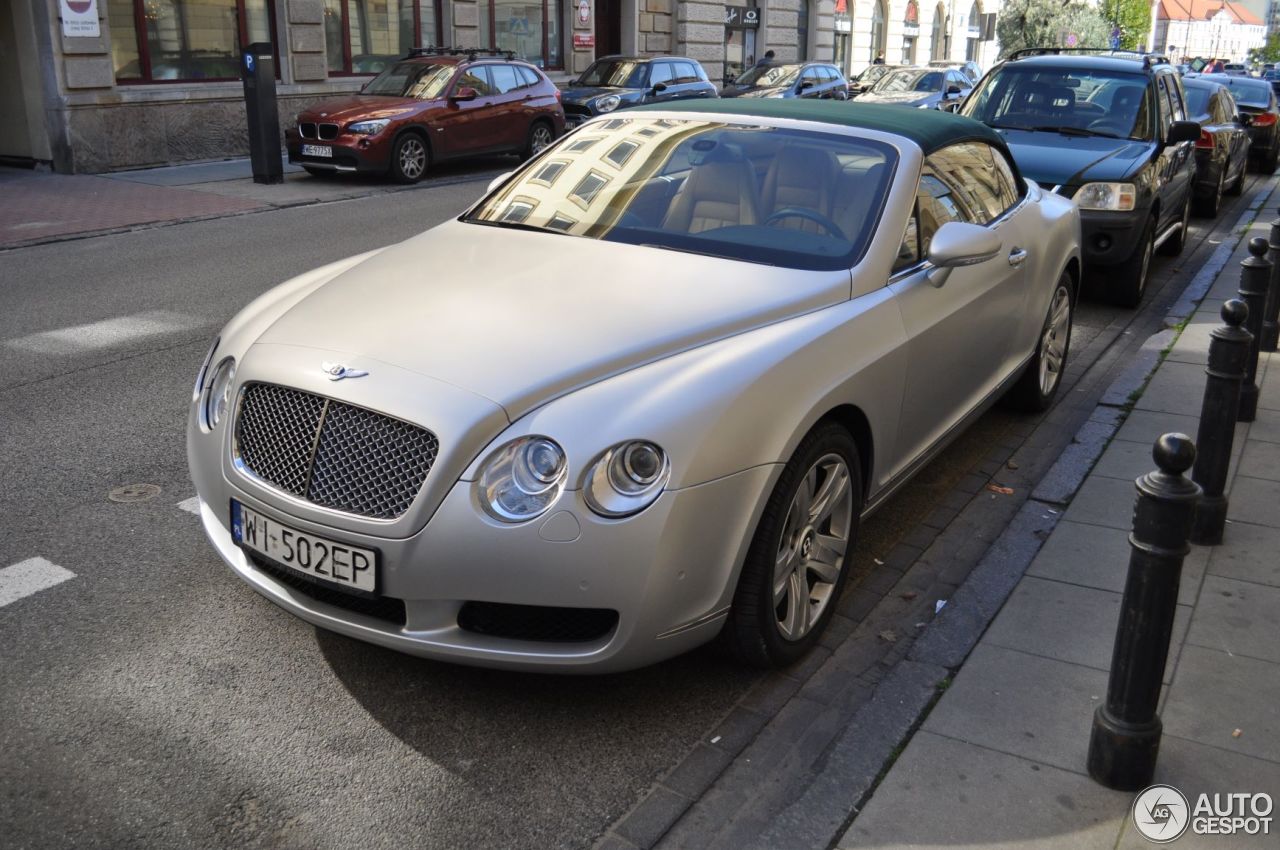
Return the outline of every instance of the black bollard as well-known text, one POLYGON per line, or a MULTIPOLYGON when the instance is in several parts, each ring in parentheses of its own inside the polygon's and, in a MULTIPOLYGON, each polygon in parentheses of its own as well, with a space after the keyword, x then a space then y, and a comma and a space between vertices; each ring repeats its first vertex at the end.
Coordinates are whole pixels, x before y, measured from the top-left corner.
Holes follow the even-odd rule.
POLYGON ((1256 377, 1262 319, 1270 283, 1271 264, 1264 256, 1268 249, 1267 239, 1256 236, 1249 241, 1248 249, 1251 256, 1241 262, 1242 269, 1238 293, 1248 306, 1246 328, 1253 336, 1249 351, 1244 382, 1241 391, 1238 421, 1251 422, 1255 420, 1259 390, 1256 383, 1256 377))
POLYGON ((1138 495, 1135 505, 1129 567, 1111 665, 1106 702, 1095 711, 1087 762, 1089 774, 1102 785, 1117 790, 1136 791, 1151 785, 1163 727, 1157 709, 1175 613, 1182 561, 1189 548, 1187 541, 1201 488, 1182 474, 1193 465, 1196 449, 1188 436, 1176 433, 1162 435, 1156 442, 1152 454, 1159 469, 1136 479, 1138 495))
POLYGON ((1280 217, 1271 223, 1269 237, 1269 257, 1272 267, 1263 319, 1260 346, 1260 351, 1271 352, 1277 351, 1277 343, 1280 337, 1280 276, 1280 217))
POLYGON ((1247 317, 1248 307, 1243 301, 1232 299, 1224 303, 1220 313, 1226 325, 1215 328, 1211 333, 1206 372, 1207 376, 1196 442, 1198 448, 1191 478, 1203 488, 1203 495, 1197 507, 1191 534, 1191 542, 1203 545, 1216 545, 1222 541, 1228 505, 1228 501, 1224 494, 1232 449, 1241 389, 1252 336, 1241 327, 1247 317))

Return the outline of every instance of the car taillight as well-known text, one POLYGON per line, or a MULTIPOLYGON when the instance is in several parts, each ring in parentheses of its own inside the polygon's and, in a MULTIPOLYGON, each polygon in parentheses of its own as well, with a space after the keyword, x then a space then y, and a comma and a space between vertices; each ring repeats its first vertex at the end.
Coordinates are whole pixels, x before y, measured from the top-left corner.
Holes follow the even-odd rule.
POLYGON ((560 102, 562 99, 562 91, 557 87, 555 90, 555 96, 557 101, 560 102))
POLYGON ((1274 125, 1277 121, 1277 114, 1268 112, 1253 115, 1250 124, 1255 127, 1262 127, 1274 125))
POLYGON ((1199 140, 1195 143, 1197 148, 1206 149, 1210 149, 1214 148, 1214 140, 1212 135, 1207 131, 1202 130, 1199 140))

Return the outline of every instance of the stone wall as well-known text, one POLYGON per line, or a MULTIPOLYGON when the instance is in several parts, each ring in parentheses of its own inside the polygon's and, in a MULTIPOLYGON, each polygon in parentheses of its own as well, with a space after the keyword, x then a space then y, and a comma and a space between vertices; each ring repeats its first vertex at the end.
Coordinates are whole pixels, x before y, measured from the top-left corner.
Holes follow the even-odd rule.
POLYGON ((710 79, 716 81, 723 79, 725 50, 724 2, 706 2, 702 0, 677 0, 676 17, 676 42, 673 51, 697 60, 701 63, 710 79))
POLYGON ((637 52, 652 55, 658 55, 672 52, 674 46, 672 40, 673 27, 672 0, 638 0, 639 6, 637 40, 637 52))

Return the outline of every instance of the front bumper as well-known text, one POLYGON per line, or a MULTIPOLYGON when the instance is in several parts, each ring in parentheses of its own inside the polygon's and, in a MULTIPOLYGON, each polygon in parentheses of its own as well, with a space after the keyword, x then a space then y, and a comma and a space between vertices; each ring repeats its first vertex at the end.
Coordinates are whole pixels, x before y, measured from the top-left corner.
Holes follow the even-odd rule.
POLYGON ((1149 213, 1149 209, 1141 208, 1126 212, 1080 210, 1081 223, 1082 255, 1086 267, 1111 266, 1121 264, 1130 258, 1136 249, 1149 213))
POLYGON ((286 145, 289 162, 307 167, 340 172, 369 172, 382 173, 388 170, 390 162, 390 133, 386 130, 373 137, 354 134, 342 133, 332 140, 302 138, 295 129, 286 130, 286 145), (303 145, 323 146, 332 148, 333 157, 320 157, 303 154, 303 145))
MULTIPOLYGON (((196 451, 190 453, 204 531, 220 556, 253 589, 284 609, 317 626, 409 654, 471 665, 553 672, 611 672, 641 667, 686 651, 713 638, 722 626, 763 497, 776 479, 780 466, 758 467, 705 484, 665 493, 640 515, 623 520, 604 520, 586 508, 581 491, 569 491, 540 519, 521 525, 502 525, 488 518, 474 500, 472 482, 457 482, 423 529, 405 539, 380 538, 301 519, 280 499, 251 480, 228 475, 196 451), (257 567, 233 541, 229 530, 232 498, 286 526, 380 552, 379 595, 404 602, 404 624, 392 623, 325 600, 333 594, 317 594, 257 567), (459 614, 466 602, 616 610, 616 627, 597 639, 578 643, 519 640, 471 631, 459 624, 459 614)), ((190 438, 218 440, 197 430, 190 438)))

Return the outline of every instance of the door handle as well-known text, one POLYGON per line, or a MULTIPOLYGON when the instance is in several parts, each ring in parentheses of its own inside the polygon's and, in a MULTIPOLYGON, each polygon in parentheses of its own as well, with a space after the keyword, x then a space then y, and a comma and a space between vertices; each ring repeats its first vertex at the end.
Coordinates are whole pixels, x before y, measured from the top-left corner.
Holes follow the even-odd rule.
POLYGON ((1024 249, 1015 247, 1008 256, 1009 265, 1016 268, 1021 266, 1027 258, 1028 252, 1024 249))

